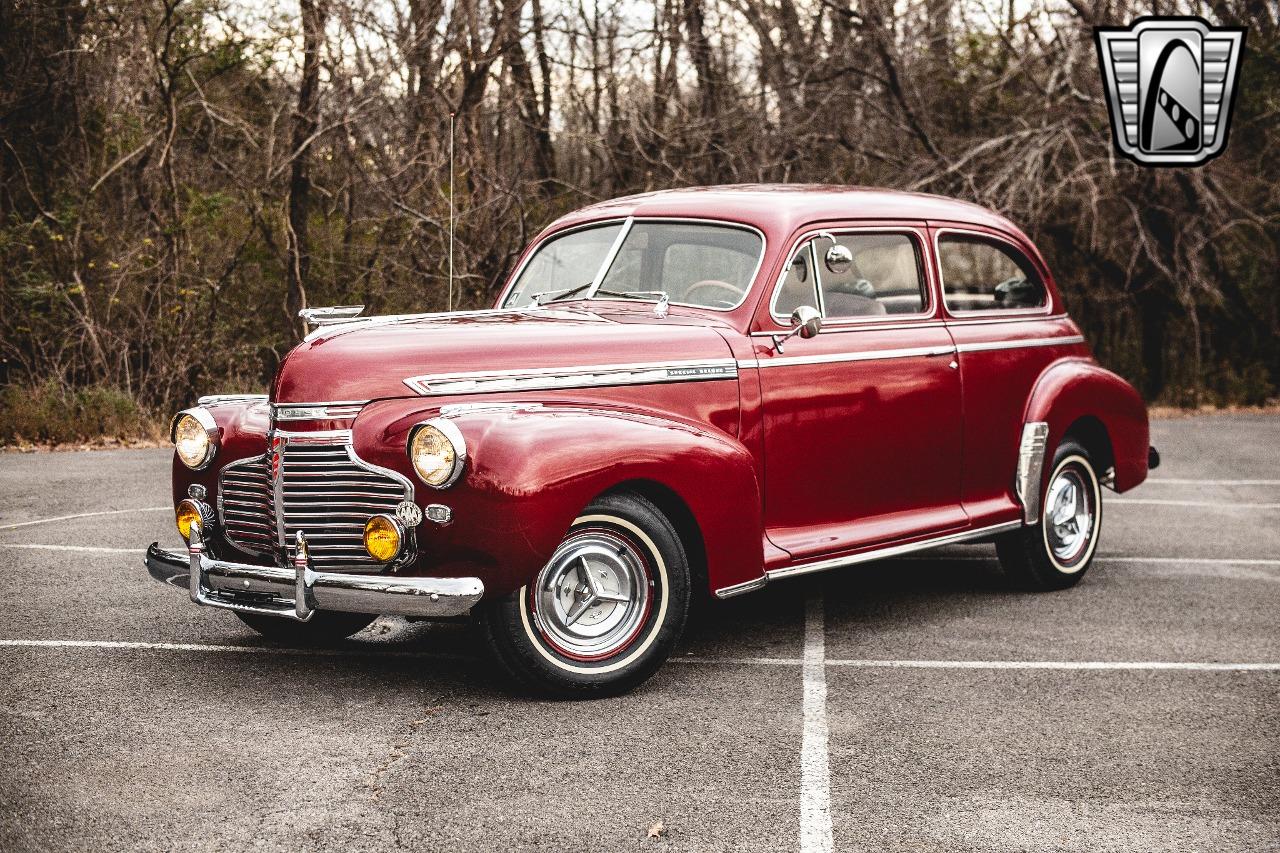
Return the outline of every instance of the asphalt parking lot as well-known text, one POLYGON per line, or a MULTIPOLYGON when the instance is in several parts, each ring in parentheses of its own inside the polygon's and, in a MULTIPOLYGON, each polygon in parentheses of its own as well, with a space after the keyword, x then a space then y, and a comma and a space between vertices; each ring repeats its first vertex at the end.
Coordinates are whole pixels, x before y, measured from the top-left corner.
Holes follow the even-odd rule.
POLYGON ((716 606, 689 630, 675 661, 627 698, 581 703, 531 701, 508 694, 464 626, 380 621, 348 644, 318 653, 272 647, 226 613, 203 609, 149 579, 140 556, 152 540, 178 545, 168 509, 169 451, 0 454, 0 850, 634 850, 1280 850, 1280 417, 1220 415, 1155 422, 1152 435, 1166 462, 1150 483, 1123 497, 1107 494, 1100 558, 1075 590, 1041 595, 1010 591, 996 570, 991 545, 971 545, 772 585, 762 592, 716 606))

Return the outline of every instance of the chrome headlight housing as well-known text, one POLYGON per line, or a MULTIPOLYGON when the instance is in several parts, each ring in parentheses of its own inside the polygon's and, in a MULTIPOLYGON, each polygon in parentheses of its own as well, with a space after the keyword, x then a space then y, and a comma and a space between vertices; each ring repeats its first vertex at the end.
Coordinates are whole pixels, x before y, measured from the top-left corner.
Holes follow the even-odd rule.
POLYGON ((443 489, 455 483, 462 474, 466 460, 466 446, 462 434, 451 421, 437 418, 418 425, 411 431, 407 451, 415 471, 423 482, 434 488, 443 489))
POLYGON ((199 470, 208 466, 216 454, 220 437, 220 430, 212 416, 207 410, 198 407, 178 412, 171 423, 171 438, 178 456, 185 466, 193 470, 199 470))

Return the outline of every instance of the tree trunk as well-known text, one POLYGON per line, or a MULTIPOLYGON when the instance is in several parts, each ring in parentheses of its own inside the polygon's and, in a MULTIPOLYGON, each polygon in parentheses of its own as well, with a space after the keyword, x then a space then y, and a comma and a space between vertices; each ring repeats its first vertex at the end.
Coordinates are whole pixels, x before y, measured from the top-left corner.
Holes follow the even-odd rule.
POLYGON ((308 218, 310 211, 310 148, 319 123, 318 94, 320 59, 327 13, 327 0, 300 0, 303 40, 303 64, 290 148, 292 158, 288 198, 287 287, 285 306, 286 329, 296 338, 305 334, 305 325, 297 315, 306 305, 306 287, 308 282, 310 262, 308 231, 308 218))

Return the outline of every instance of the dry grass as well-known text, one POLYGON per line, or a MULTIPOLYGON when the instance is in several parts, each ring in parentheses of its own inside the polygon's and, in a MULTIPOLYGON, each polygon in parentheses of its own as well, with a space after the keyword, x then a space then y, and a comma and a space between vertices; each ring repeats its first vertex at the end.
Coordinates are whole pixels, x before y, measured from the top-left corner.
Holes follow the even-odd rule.
POLYGON ((38 385, 9 385, 0 389, 0 447, 22 450, 65 448, 161 446, 167 438, 164 421, 143 408, 127 394, 117 389, 94 387, 71 390, 51 380, 38 385))
POLYGON ((1251 414, 1280 415, 1280 400, 1272 400, 1261 406, 1203 406, 1196 408, 1187 408, 1167 406, 1153 406, 1149 408, 1149 414, 1152 419, 1171 420, 1227 414, 1251 414))

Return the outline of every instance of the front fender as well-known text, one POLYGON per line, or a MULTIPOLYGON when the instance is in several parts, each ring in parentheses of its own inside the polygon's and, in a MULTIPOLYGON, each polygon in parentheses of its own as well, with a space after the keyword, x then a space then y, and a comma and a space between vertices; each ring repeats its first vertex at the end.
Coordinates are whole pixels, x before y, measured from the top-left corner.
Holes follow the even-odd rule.
POLYGON ((264 395, 261 399, 230 398, 220 402, 217 398, 203 406, 213 418, 219 429, 219 447, 213 460, 206 468, 196 471, 187 468, 174 452, 172 462, 172 492, 175 505, 187 496, 189 487, 193 484, 203 485, 210 496, 217 495, 219 473, 224 466, 230 462, 263 454, 266 449, 266 440, 271 420, 271 408, 264 395))
POLYGON ((424 484, 413 471, 405 450, 411 428, 441 414, 440 405, 414 400, 388 400, 367 405, 355 422, 353 434, 356 450, 366 461, 405 473, 415 484, 415 500, 421 505, 440 503, 452 509, 452 521, 444 527, 424 520, 418 530, 419 571, 481 577, 488 593, 505 594, 529 582, 545 564, 581 510, 597 495, 633 480, 657 483, 683 499, 699 526, 706 554, 708 581, 714 590, 760 577, 762 570, 760 493, 750 452, 734 438, 705 426, 655 414, 627 410, 571 406, 443 407, 466 441, 469 461, 460 481, 441 491, 424 484))
MULTIPOLYGON (((1137 391, 1121 377, 1087 359, 1063 359, 1052 364, 1043 372, 1033 389, 1023 422, 1046 422, 1050 426, 1046 448, 1055 448, 1070 428, 1083 418, 1096 418, 1105 429, 1114 457, 1116 491, 1124 492, 1145 481, 1148 471, 1149 425, 1146 406, 1137 391)), ((1043 472, 1046 478, 1050 472, 1047 463, 1043 472)))

